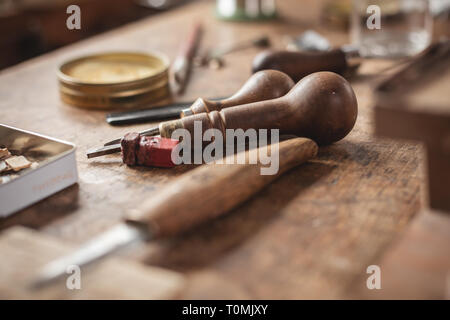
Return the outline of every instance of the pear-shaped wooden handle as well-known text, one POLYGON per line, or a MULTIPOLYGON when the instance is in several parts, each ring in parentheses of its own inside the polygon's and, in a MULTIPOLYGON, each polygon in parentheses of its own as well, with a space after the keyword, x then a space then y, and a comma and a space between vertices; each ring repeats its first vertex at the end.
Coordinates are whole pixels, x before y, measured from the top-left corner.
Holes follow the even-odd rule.
MULTIPOLYGON (((316 156, 319 146, 313 141, 306 138, 294 138, 276 144, 247 151, 249 153, 258 153, 261 148, 268 148, 276 155, 274 148, 278 148, 279 157, 274 157, 272 165, 277 166, 279 170, 270 175, 261 175, 261 168, 269 165, 255 164, 205 164, 189 172, 162 188, 154 194, 128 217, 128 222, 149 227, 152 237, 163 237, 178 234, 207 221, 222 215, 244 202, 282 174, 292 168, 299 165, 316 156)), ((250 160, 252 155, 247 154, 250 160)))
POLYGON ((253 72, 258 72, 262 70, 271 69, 277 70, 285 73, 291 77, 294 81, 298 81, 304 77, 315 72, 324 71, 329 71, 337 73, 343 73, 347 68, 347 63, 346 54, 339 49, 323 52, 307 52, 285 51, 279 51, 267 50, 257 55, 254 59, 252 69, 253 72))
POLYGON ((343 77, 331 72, 317 72, 305 77, 294 86, 289 93, 282 97, 270 100, 261 101, 232 107, 219 111, 197 114, 177 120, 159 123, 159 131, 162 137, 172 138, 172 134, 176 129, 183 128, 188 130, 193 140, 196 135, 196 125, 200 124, 203 131, 213 128, 222 132, 222 136, 226 138, 226 129, 240 129, 244 130, 251 129, 279 129, 280 133, 305 137, 312 139, 320 145, 330 144, 343 138, 352 130, 357 118, 358 108, 356 96, 350 84, 343 77))
POLYGON ((295 84, 289 76, 282 72, 274 70, 263 70, 265 71, 258 72, 251 76, 238 92, 226 99, 218 101, 213 101, 201 98, 196 100, 191 107, 181 113, 181 117, 189 115, 221 110, 229 107, 260 101, 273 99, 286 95, 295 84))

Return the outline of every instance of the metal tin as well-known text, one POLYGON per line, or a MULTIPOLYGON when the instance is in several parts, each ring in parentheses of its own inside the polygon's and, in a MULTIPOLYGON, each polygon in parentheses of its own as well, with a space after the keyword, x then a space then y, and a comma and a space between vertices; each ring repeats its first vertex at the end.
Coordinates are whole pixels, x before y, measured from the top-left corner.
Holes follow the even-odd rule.
POLYGON ((73 144, 23 130, 0 124, 0 145, 7 148, 14 155, 23 155, 30 161, 37 162, 37 167, 24 169, 16 173, 16 177, 12 178, 8 182, 0 183, 0 217, 5 217, 13 213, 47 197, 77 182, 78 178, 75 156, 75 147, 73 144))
POLYGON ((148 104, 165 98, 170 94, 168 79, 169 60, 166 56, 154 53, 150 54, 125 52, 114 52, 88 56, 69 61, 61 65, 58 71, 60 94, 63 101, 79 107, 101 109, 114 109, 133 108, 148 104))

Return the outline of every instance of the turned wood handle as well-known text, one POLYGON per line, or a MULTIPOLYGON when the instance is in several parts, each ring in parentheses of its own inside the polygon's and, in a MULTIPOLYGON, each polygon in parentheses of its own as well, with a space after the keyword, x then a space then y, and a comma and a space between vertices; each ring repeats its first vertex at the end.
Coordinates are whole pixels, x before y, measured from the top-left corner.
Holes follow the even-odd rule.
MULTIPOLYGON (((226 108, 249 103, 277 98, 285 95, 295 84, 289 76, 282 72, 274 70, 263 70, 265 71, 258 72, 251 76, 238 92, 229 98, 218 101, 213 101, 201 98, 197 99, 189 109, 191 114, 195 114, 214 111, 219 111, 226 108)), ((184 112, 181 114, 182 118, 185 114, 184 112)))
POLYGON ((300 81, 283 97, 236 106, 217 111, 206 113, 197 114, 177 120, 159 123, 159 131, 162 137, 172 138, 172 134, 176 129, 183 128, 190 132, 192 140, 195 136, 195 124, 200 122, 203 131, 213 127, 222 132, 222 136, 226 138, 226 129, 279 129, 281 134, 287 134, 305 137, 312 139, 320 145, 333 143, 345 137, 352 129, 356 121, 358 110, 356 97, 350 84, 343 77, 331 72, 318 72, 305 77, 300 81))
POLYGON ((294 81, 298 81, 304 77, 312 73, 322 71, 330 71, 338 73, 341 73, 345 71, 347 67, 347 62, 345 53, 339 49, 323 52, 307 52, 285 51, 273 51, 271 50, 265 51, 259 54, 254 58, 252 70, 256 72, 267 69, 274 69, 285 73, 291 77, 294 81))
MULTIPOLYGON (((163 237, 177 234, 209 220, 222 215, 245 201, 255 194, 286 171, 316 156, 319 147, 312 140, 305 138, 294 138, 270 146, 269 148, 279 147, 279 171, 273 175, 261 175, 260 169, 263 165, 259 164, 205 164, 183 175, 156 192, 136 210, 134 215, 128 216, 128 222, 148 226, 153 237, 163 237)), ((253 153, 258 152, 259 148, 247 152, 253 153)))

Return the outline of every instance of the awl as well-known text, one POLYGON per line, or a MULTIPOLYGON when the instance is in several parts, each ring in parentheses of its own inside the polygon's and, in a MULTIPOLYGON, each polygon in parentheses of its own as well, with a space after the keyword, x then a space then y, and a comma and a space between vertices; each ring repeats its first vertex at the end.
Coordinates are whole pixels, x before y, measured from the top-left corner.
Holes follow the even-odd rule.
MULTIPOLYGON (((199 98, 189 106, 185 108, 179 113, 180 117, 184 117, 201 113, 207 113, 213 111, 218 111, 235 106, 259 101, 268 100, 280 97, 288 93, 295 84, 289 76, 281 72, 273 70, 266 70, 264 71, 258 72, 251 76, 237 92, 229 98, 217 100, 210 100, 202 98, 199 98)), ((158 128, 152 128, 139 133, 142 135, 155 135, 159 134, 158 128)), ((105 146, 120 143, 120 138, 104 143, 105 146)))

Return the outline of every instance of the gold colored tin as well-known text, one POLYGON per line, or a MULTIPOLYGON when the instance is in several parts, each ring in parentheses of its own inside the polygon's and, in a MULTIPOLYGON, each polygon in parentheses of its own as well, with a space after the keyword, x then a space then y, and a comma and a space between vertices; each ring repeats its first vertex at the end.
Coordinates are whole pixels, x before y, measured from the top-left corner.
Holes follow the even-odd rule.
POLYGON ((69 61, 60 66, 58 75, 61 99, 66 103, 80 107, 102 109, 133 108, 145 105, 163 99, 170 94, 168 79, 169 60, 166 56, 154 53, 150 54, 118 52, 116 53, 107 53, 88 56, 69 61))

